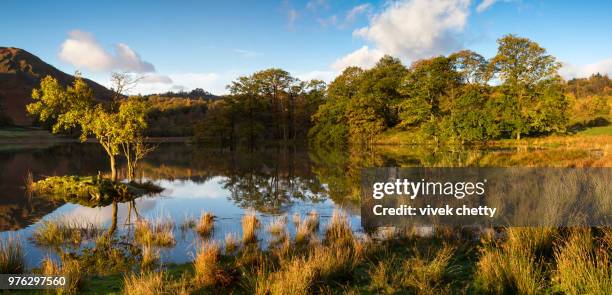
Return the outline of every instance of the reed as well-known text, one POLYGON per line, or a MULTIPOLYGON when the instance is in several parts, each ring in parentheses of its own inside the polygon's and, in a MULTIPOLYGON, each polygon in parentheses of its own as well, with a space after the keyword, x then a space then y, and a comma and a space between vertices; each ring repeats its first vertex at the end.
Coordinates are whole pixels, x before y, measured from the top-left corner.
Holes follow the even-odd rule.
POLYGON ((328 226, 325 234, 325 238, 326 242, 334 244, 350 244, 354 241, 354 236, 351 228, 348 222, 348 219, 345 213, 340 210, 336 209, 333 212, 332 217, 328 226))
POLYGON ((574 229, 567 241, 555 250, 556 266, 556 270, 553 279, 555 289, 563 293, 570 294, 612 294, 612 269, 611 262, 612 244, 608 244, 605 240, 601 245, 597 245, 592 236, 591 230, 588 228, 584 229, 574 229))
POLYGON ((309 231, 313 233, 319 230, 319 216, 318 212, 314 209, 312 209, 309 213, 307 219, 306 217, 305 223, 308 228, 309 231))
POLYGON ((424 294, 447 293, 444 277, 455 269, 449 267, 450 262, 455 250, 452 246, 444 245, 435 255, 433 258, 429 258, 420 256, 417 250, 415 257, 411 258, 404 263, 402 270, 402 286, 408 288, 415 290, 419 294, 424 294))
POLYGON ((123 294, 128 295, 138 295, 161 294, 168 294, 165 289, 166 289, 166 283, 164 279, 164 272, 144 272, 139 274, 133 273, 124 276, 124 283, 123 294))
POLYGON ((7 237, 9 238, 0 238, 0 273, 7 274, 22 274, 25 270, 25 258, 22 246, 20 239, 12 236, 7 237))
POLYGON ((158 218, 151 221, 144 219, 137 221, 135 224, 134 238, 140 243, 144 245, 167 247, 171 247, 175 245, 176 241, 173 232, 174 224, 171 220, 158 218))
POLYGON ((285 234, 286 232, 287 220, 287 216, 285 215, 281 215, 283 216, 278 216, 273 218, 270 222, 267 227, 267 230, 271 235, 276 236, 281 236, 285 234))
POLYGON ((508 228, 507 232, 508 240, 487 245, 482 249, 475 276, 474 283, 477 289, 485 292, 502 293, 515 292, 526 294, 543 293, 547 287, 544 267, 538 258, 542 255, 537 253, 544 253, 551 244, 553 237, 553 231, 545 228, 508 228))
POLYGON ((203 237, 209 237, 213 231, 214 229, 214 217, 211 212, 206 212, 201 215, 196 227, 196 231, 203 237))
POLYGON ((225 237, 225 253, 228 255, 232 254, 237 250, 239 246, 239 242, 235 234, 231 233, 227 233, 225 237))
POLYGON ((199 286, 208 287, 216 285, 218 282, 218 278, 221 271, 221 267, 219 263, 220 255, 220 246, 215 242, 205 242, 200 248, 196 255, 194 262, 195 276, 195 281, 199 286))
POLYGON ((242 240, 243 244, 248 244, 252 243, 257 242, 257 230, 260 226, 260 222, 256 215, 255 211, 248 211, 242 219, 242 240))
POLYGON ((81 263, 76 259, 65 256, 62 256, 60 265, 49 257, 47 257, 42 261, 40 270, 43 275, 48 276, 65 276, 68 284, 64 288, 56 289, 55 290, 57 294, 78 294, 80 288, 82 284, 84 273, 81 266, 81 263))
POLYGON ((34 243, 41 246, 57 246, 70 244, 79 246, 83 240, 92 239, 96 238, 103 232, 102 228, 88 221, 71 219, 56 219, 54 220, 43 220, 40 225, 36 227, 31 237, 34 243))
POLYGON ((312 290, 317 278, 316 270, 308 263, 306 258, 295 258, 283 265, 281 270, 271 275, 272 282, 269 287, 269 290, 257 290, 263 294, 268 293, 274 295, 292 294, 301 295, 311 294, 312 290))
POLYGON ((156 266, 159 261, 160 257, 160 253, 150 245, 144 245, 142 248, 142 252, 141 269, 146 270, 150 270, 154 268, 156 266))

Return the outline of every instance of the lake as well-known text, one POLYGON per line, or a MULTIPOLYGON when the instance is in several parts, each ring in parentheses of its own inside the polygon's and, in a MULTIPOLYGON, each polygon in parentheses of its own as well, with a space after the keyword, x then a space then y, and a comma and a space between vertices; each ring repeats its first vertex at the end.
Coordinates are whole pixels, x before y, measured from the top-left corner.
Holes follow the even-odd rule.
MULTIPOLYGON (((255 210, 263 223, 260 233, 261 243, 265 248, 268 238, 265 233, 265 225, 274 217, 286 214, 290 217, 297 212, 303 217, 315 209, 321 217, 321 224, 326 225, 334 209, 339 208, 347 213, 352 227, 356 232, 361 232, 359 201, 361 168, 368 167, 412 166, 462 166, 479 164, 476 159, 489 159, 491 154, 508 157, 525 151, 511 150, 454 150, 438 151, 427 148, 396 147, 365 151, 330 151, 294 148, 278 148, 249 152, 206 149, 186 143, 162 143, 139 165, 138 178, 151 181, 165 189, 160 194, 136 199, 133 206, 128 203, 119 203, 115 213, 111 205, 104 207, 91 207, 54 201, 42 196, 28 196, 24 187, 25 180, 30 172, 36 180, 55 175, 95 175, 100 171, 104 174, 108 169, 107 157, 97 144, 62 143, 45 147, 30 145, 0 148, 0 236, 18 235, 24 244, 28 266, 35 267, 48 255, 53 255, 53 250, 36 246, 29 238, 36 227, 44 221, 62 218, 87 221, 108 227, 116 217, 119 235, 131 231, 137 215, 142 218, 168 218, 174 221, 174 235, 177 242, 175 247, 160 249, 162 261, 180 263, 192 260, 200 238, 193 230, 181 230, 180 226, 186 219, 199 217, 202 212, 211 212, 216 216, 213 238, 221 241, 227 233, 241 234, 240 221, 247 209, 255 210)), ((289 222, 290 235, 294 233, 295 227, 289 222)))

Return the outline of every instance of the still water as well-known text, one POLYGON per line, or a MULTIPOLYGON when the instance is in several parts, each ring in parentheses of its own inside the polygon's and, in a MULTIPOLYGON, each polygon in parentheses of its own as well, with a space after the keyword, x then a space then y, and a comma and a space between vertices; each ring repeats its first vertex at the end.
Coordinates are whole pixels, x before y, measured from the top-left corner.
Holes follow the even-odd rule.
MULTIPOLYGON (((227 233, 241 234, 240 221, 247 209, 255 210, 260 217, 263 225, 260 231, 261 244, 266 245, 265 226, 273 217, 286 214, 290 217, 297 212, 304 217, 313 209, 319 213, 323 229, 334 209, 339 208, 347 213, 352 227, 357 232, 361 231, 359 208, 360 174, 363 167, 415 166, 462 166, 473 158, 497 151, 458 151, 434 152, 426 150, 405 150, 400 153, 395 150, 386 153, 376 152, 317 151, 292 148, 269 149, 254 152, 240 151, 233 152, 204 149, 185 143, 163 143, 139 165, 138 177, 143 180, 150 180, 164 189, 160 195, 137 198, 133 207, 126 203, 120 203, 115 213, 111 205, 104 207, 91 207, 55 201, 39 196, 28 196, 24 188, 25 179, 30 172, 36 180, 55 175, 95 175, 108 169, 107 158, 98 144, 63 143, 47 147, 35 146, 5 147, 0 152, 0 237, 19 236, 25 248, 29 267, 37 266, 44 257, 50 254, 50 250, 35 246, 29 238, 41 221, 61 218, 88 221, 108 227, 115 217, 119 234, 132 230, 135 218, 168 218, 174 221, 175 247, 161 249, 161 261, 181 263, 192 260, 200 238, 192 230, 182 231, 179 226, 188 218, 198 218, 202 212, 211 212, 216 216, 213 238, 222 241, 227 233)), ((289 230, 292 235, 295 229, 289 221, 289 230)))

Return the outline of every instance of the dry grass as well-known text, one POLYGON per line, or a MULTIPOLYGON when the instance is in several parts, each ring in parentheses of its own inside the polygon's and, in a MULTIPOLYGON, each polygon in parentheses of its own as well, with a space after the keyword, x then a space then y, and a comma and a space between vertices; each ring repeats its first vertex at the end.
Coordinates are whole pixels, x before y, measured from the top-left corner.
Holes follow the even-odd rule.
POLYGON ((78 294, 80 286, 81 286, 84 274, 82 269, 81 264, 77 259, 71 258, 64 256, 62 258, 61 265, 52 260, 50 257, 44 259, 41 264, 41 273, 46 276, 65 276, 68 284, 65 288, 55 289, 56 293, 61 294, 65 293, 70 294, 78 294))
POLYGON ((347 248, 334 245, 326 246, 319 244, 315 246, 303 256, 296 256, 290 259, 281 259, 279 270, 269 275, 270 284, 261 284, 260 289, 256 291, 261 294, 269 293, 272 294, 310 294, 314 292, 319 288, 335 284, 339 281, 343 281, 350 278, 356 267, 364 259, 362 247, 351 247, 347 248))
POLYGON ((230 255, 234 253, 238 248, 239 247, 239 243, 238 239, 234 233, 227 233, 225 237, 225 251, 226 255, 230 255))
POLYGON ((457 268, 450 265, 455 250, 454 246, 444 245, 441 249, 435 250, 434 255, 431 254, 423 255, 415 247, 413 256, 399 258, 393 255, 387 256, 376 264, 372 265, 368 272, 371 281, 370 288, 377 293, 384 293, 391 294, 408 291, 415 294, 445 294, 450 293, 448 276, 453 274, 457 268))
POLYGON ((169 294, 184 295, 191 294, 191 291, 189 287, 189 280, 185 277, 172 280, 167 273, 161 271, 159 272, 143 272, 139 274, 133 273, 125 275, 123 281, 123 294, 128 295, 139 295, 162 294, 169 294))
POLYGON ((273 218, 270 222, 267 227, 267 231, 272 235, 277 237, 278 236, 282 236, 286 234, 287 218, 286 214, 281 216, 278 216, 273 218))
POLYGON ((264 294, 268 292, 273 295, 280 295, 289 294, 302 295, 311 294, 312 288, 317 278, 316 270, 309 264, 305 258, 296 258, 283 265, 282 269, 271 276, 272 283, 270 285, 268 290, 257 290, 257 293, 264 294))
POLYGON ((34 191, 34 183, 35 183, 32 172, 30 171, 28 171, 24 179, 25 186, 26 192, 27 192, 30 197, 34 191))
POLYGON ((612 272, 611 261, 612 245, 603 240, 600 242, 603 244, 598 247, 593 240, 592 234, 590 229, 574 229, 567 241, 555 250, 556 264, 556 271, 554 278, 555 289, 563 293, 572 294, 612 294, 612 272))
POLYGON ((318 212, 314 209, 312 209, 308 215, 308 216, 305 221, 305 223, 309 230, 310 231, 314 233, 314 232, 318 231, 319 227, 319 216, 318 212))
POLYGON ((20 239, 10 236, 5 239, 0 239, 0 273, 7 274, 19 274, 25 272, 25 258, 23 250, 20 239))
POLYGON ((260 222, 255 212, 251 211, 245 214, 242 219, 242 240, 243 244, 248 244, 257 242, 257 231, 260 226, 260 222))
POLYGON ((507 240, 499 245, 485 245, 482 251, 481 256, 477 264, 477 270, 475 280, 477 288, 487 292, 499 293, 516 292, 527 294, 543 293, 546 289, 546 276, 545 269, 540 258, 544 253, 551 252, 553 242, 556 236, 556 230, 552 228, 507 228, 507 240))
POLYGON ((151 221, 145 219, 137 221, 135 224, 134 238, 140 243, 144 245, 167 247, 171 247, 175 245, 176 241, 173 232, 174 224, 171 220, 158 218, 151 221))
POLYGON ((150 270, 154 268, 158 263, 160 258, 160 254, 158 250, 154 249, 152 246, 148 245, 144 245, 142 249, 142 254, 141 269, 146 270, 150 270))
POLYGON ((214 229, 214 218, 213 214, 209 212, 206 212, 201 215, 196 227, 196 231, 203 237, 209 237, 212 233, 214 229))
POLYGON ((345 213, 340 210, 335 209, 333 213, 325 234, 325 238, 327 242, 335 244, 352 243, 354 239, 353 233, 348 222, 348 219, 345 213))
POLYGON ((298 225, 298 226, 296 230, 295 240, 295 244, 298 245, 302 245, 306 244, 310 241, 311 235, 312 234, 309 229, 309 228, 306 223, 307 222, 303 222, 298 225))
POLYGON ((293 220, 297 222, 295 240, 296 245, 302 245, 306 244, 311 241, 317 236, 315 235, 319 228, 319 215, 316 210, 313 209, 303 221, 299 216, 293 220))
POLYGON ((438 251, 433 259, 425 258, 420 256, 417 250, 415 257, 408 259, 404 264, 403 268, 402 285, 415 290, 420 294, 427 294, 446 293, 447 286, 444 283, 444 277, 450 272, 455 271, 448 266, 455 250, 452 246, 446 245, 438 251))
POLYGON ((55 220, 45 220, 33 231, 31 238, 36 245, 47 246, 57 246, 69 244, 80 246, 83 240, 97 238, 103 231, 101 227, 97 226, 90 222, 64 219, 57 219, 55 220))
POLYGON ((161 294, 166 294, 165 289, 164 272, 143 272, 145 273, 138 274, 132 273, 128 275, 124 276, 124 285, 123 294, 130 295, 138 295, 161 294))
POLYGON ((220 255, 220 246, 215 242, 205 242, 200 248, 194 260, 195 280, 199 286, 208 287, 216 285, 219 281, 219 276, 221 272, 221 268, 219 263, 220 255))

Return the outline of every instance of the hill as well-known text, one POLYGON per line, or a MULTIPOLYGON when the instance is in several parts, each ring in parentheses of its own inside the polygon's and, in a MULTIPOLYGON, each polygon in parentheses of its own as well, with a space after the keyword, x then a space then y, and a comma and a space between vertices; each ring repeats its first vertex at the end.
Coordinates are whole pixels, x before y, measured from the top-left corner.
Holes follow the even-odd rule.
MULTIPOLYGON (((32 124, 32 119, 27 116, 25 106, 32 101, 31 96, 32 89, 38 86, 41 79, 48 75, 52 76, 58 80, 61 84, 66 85, 74 82, 74 76, 65 73, 50 65, 34 55, 22 49, 10 47, 0 47, 0 125, 2 125, 2 121, 11 122, 16 125, 27 126, 32 124)), ((111 97, 112 91, 97 83, 88 79, 84 79, 93 90, 97 98, 104 100, 111 97)))

